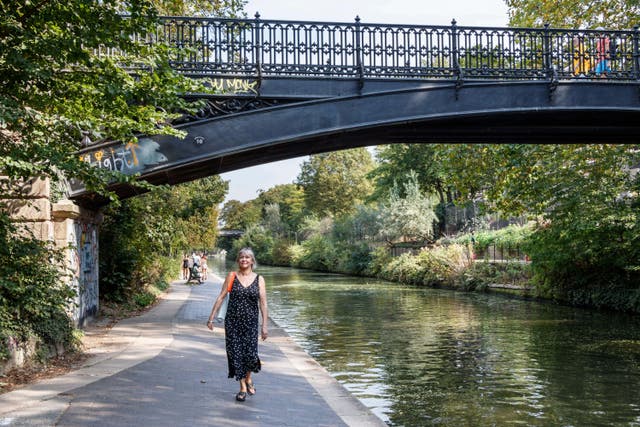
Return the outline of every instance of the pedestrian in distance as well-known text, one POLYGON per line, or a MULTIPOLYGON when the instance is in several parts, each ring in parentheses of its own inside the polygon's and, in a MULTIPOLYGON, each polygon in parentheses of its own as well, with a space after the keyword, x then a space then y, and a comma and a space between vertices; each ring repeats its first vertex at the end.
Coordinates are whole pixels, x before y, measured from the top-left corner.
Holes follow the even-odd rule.
POLYGON ((208 319, 207 326, 210 330, 214 330, 214 320, 228 292, 229 297, 226 315, 224 322, 226 351, 228 364, 228 378, 234 378, 239 382, 240 390, 236 395, 236 400, 242 402, 246 400, 247 395, 253 395, 257 392, 252 380, 252 373, 258 373, 261 369, 261 363, 258 353, 258 342, 259 314, 263 317, 260 333, 262 340, 266 340, 268 336, 267 320, 268 316, 266 293, 266 286, 264 278, 253 271, 256 265, 256 258, 251 248, 244 248, 239 251, 236 259, 238 268, 237 272, 232 272, 228 274, 215 301, 208 319))
POLYGON ((182 265, 182 279, 184 280, 188 280, 189 276, 189 259, 186 253, 183 254, 182 265))
POLYGON ((596 42, 597 59, 598 61, 595 68, 595 74, 599 77, 603 78, 607 76, 607 74, 611 72, 610 61, 610 49, 611 43, 610 39, 604 32, 604 28, 598 26, 597 30, 602 31, 598 34, 598 38, 596 42))
POLYGON ((208 273, 207 256, 203 253, 201 256, 200 265, 201 263, 202 276, 202 278, 205 282, 208 278, 208 273))
POLYGON ((574 76, 579 77, 586 77, 590 71, 592 66, 591 63, 591 59, 588 53, 585 48, 582 38, 577 36, 573 38, 573 72, 574 76))

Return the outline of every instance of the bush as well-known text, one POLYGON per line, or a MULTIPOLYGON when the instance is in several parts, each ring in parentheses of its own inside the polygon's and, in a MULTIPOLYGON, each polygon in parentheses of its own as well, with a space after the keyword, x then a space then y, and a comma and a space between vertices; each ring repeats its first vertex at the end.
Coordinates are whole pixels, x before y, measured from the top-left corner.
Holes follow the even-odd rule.
POLYGON ((531 264, 514 262, 502 263, 490 263, 478 262, 473 264, 467 273, 463 276, 461 284, 464 288, 469 290, 478 289, 483 289, 492 284, 526 285, 530 283, 531 277, 531 264))
POLYGON ((343 245, 343 247, 339 249, 338 253, 339 263, 338 268, 339 272, 350 274, 361 275, 365 273, 372 259, 371 251, 367 243, 355 244, 343 245))
POLYGON ((302 258, 303 260, 306 255, 305 249, 302 245, 294 244, 290 246, 288 250, 290 255, 291 261, 291 266, 296 267, 301 267, 302 258))
MULTIPOLYGON (((37 336, 41 345, 48 346, 62 344, 68 349, 75 347, 74 328, 68 312, 72 306, 76 293, 69 284, 71 280, 70 275, 66 274, 63 252, 54 248, 52 243, 40 241, 31 236, 24 230, 18 230, 6 215, 0 213, 0 342, 6 342, 10 336, 20 341, 26 341, 32 335, 37 336)), ((6 351, 1 351, 0 358, 9 356, 6 351)))
POLYGON ((277 240, 273 246, 271 252, 271 258, 273 265, 284 266, 288 266, 292 265, 292 255, 291 246, 287 240, 277 240))
POLYGON ((380 277, 384 278, 383 270, 389 265, 393 258, 390 253, 387 247, 383 246, 379 246, 373 250, 370 254, 371 260, 365 272, 368 275, 375 277, 380 277))
POLYGON ((332 242, 321 235, 315 235, 302 243, 304 251, 300 260, 300 267, 321 271, 337 271, 339 261, 332 242))

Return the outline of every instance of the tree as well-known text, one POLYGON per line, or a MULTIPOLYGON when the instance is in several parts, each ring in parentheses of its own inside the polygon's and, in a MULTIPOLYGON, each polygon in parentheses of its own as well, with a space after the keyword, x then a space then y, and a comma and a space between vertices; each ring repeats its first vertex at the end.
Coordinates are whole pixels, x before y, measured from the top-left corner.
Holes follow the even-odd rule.
POLYGON ((300 173, 296 181, 304 189, 305 205, 310 213, 320 216, 328 215, 339 216, 353 212, 357 204, 365 200, 371 192, 371 184, 366 177, 373 167, 373 161, 366 147, 347 150, 313 155, 302 164, 300 173))
POLYGON ((244 230, 251 226, 258 224, 261 218, 261 207, 255 200, 244 202, 245 203, 235 200, 229 200, 224 205, 221 211, 220 218, 225 228, 230 229, 244 230))
POLYGON ((482 197, 490 208, 512 215, 525 213, 539 221, 528 250, 540 289, 552 296, 592 305, 604 304, 593 299, 599 293, 601 299, 605 289, 636 289, 637 295, 630 295, 618 290, 614 292, 618 301, 607 303, 617 308, 638 310, 640 266, 637 261, 640 257, 639 176, 637 172, 640 159, 640 144, 589 144, 529 145, 515 144, 493 145, 470 145, 458 144, 449 147, 450 176, 456 176, 459 188, 474 188, 476 193, 468 193, 470 197, 482 197))
POLYGON ((384 200, 396 185, 402 195, 404 184, 410 182, 411 171, 414 171, 421 192, 429 194, 437 194, 441 203, 451 202, 450 197, 447 197, 448 185, 443 165, 442 153, 443 147, 437 144, 393 144, 386 146, 380 146, 376 148, 376 154, 377 166, 369 173, 368 177, 374 180, 375 188, 371 198, 375 200, 384 200))
POLYGON ((573 0, 504 0, 508 8, 509 25, 516 27, 539 27, 547 23, 555 27, 578 28, 587 28, 594 29, 601 26, 611 29, 630 29, 639 22, 640 14, 640 5, 637 0, 603 0, 595 1, 573 0))
POLYGON ((38 3, 11 1, 0 3, 0 170, 12 179, 46 176, 56 181, 60 174, 68 178, 78 178, 93 190, 100 190, 103 184, 113 179, 132 180, 120 174, 114 176, 83 162, 74 154, 81 146, 81 141, 87 137, 93 142, 105 140, 137 141, 137 134, 183 134, 171 126, 171 121, 184 111, 197 109, 201 103, 190 104, 180 96, 186 92, 209 91, 204 83, 179 76, 170 67, 168 50, 161 46, 150 46, 138 41, 133 35, 144 35, 156 29, 154 2, 147 0, 134 0, 126 2, 86 2, 78 0, 64 1, 54 0, 38 3), (135 75, 126 71, 121 65, 140 64, 135 75), (119 53, 106 57, 96 52, 109 49, 119 53))
POLYGON ((434 226, 437 222, 437 217, 434 211, 434 204, 429 196, 421 193, 416 175, 412 173, 409 180, 405 185, 402 194, 397 186, 391 191, 386 202, 380 210, 380 231, 384 240, 390 243, 403 239, 411 241, 425 241, 434 236, 434 226))
POLYGON ((211 16, 229 18, 234 18, 245 17, 244 8, 247 2, 246 0, 155 0, 156 5, 159 13, 164 15, 177 16, 211 16))
POLYGON ((263 205, 263 217, 266 212, 265 208, 270 205, 278 205, 281 219, 284 224, 286 231, 296 231, 302 221, 304 213, 304 191, 299 185, 293 184, 277 185, 265 191, 260 191, 257 201, 263 205))
MULTIPOLYGON (((95 168, 80 160, 76 153, 88 139, 93 142, 112 140, 135 142, 140 134, 166 134, 178 136, 184 134, 171 126, 172 121, 186 112, 193 112, 201 106, 201 102, 189 103, 181 96, 186 93, 211 93, 205 80, 198 81, 186 78, 173 71, 169 60, 171 51, 166 47, 144 44, 144 37, 157 29, 157 11, 152 0, 102 1, 64 0, 30 1, 0 0, 0 172, 5 178, 0 183, 0 199, 11 198, 14 183, 34 177, 49 177, 55 183, 62 178, 75 178, 83 182, 88 189, 105 193, 105 185, 111 181, 132 182, 135 178, 95 168), (136 65, 136 74, 130 73, 123 67, 136 65), (112 52, 112 56, 98 55, 106 51, 112 52)), ((13 307, 11 311, 0 310, 0 337, 16 326, 34 331, 47 341, 51 334, 40 334, 47 318, 53 318, 53 308, 64 314, 63 299, 68 297, 68 289, 53 288, 60 297, 51 299, 52 292, 30 292, 30 278, 45 277, 39 285, 50 285, 53 279, 47 259, 56 259, 57 252, 47 244, 37 245, 12 224, 4 209, 0 209, 0 247, 8 249, 5 259, 10 260, 23 253, 32 253, 18 262, 4 263, 0 283, 1 306, 13 307), (21 316, 29 307, 39 307, 40 316, 30 317, 21 316), (27 293, 36 297, 28 301, 18 297, 27 293)), ((146 229, 157 234, 166 233, 167 223, 158 222, 158 229, 146 229)), ((47 329, 71 335, 70 329, 58 326, 47 329)), ((60 284, 67 283, 63 272, 58 270, 60 284)), ((161 240, 159 235, 152 234, 152 242, 161 240)))
POLYGON ((228 183, 216 176, 170 187, 159 187, 135 198, 127 199, 119 205, 111 205, 106 209, 104 222, 100 234, 100 293, 104 300, 117 300, 139 291, 147 283, 141 278, 150 279, 151 274, 167 266, 162 266, 161 256, 169 257, 188 250, 213 248, 216 243, 218 232, 218 205, 224 199, 228 183))

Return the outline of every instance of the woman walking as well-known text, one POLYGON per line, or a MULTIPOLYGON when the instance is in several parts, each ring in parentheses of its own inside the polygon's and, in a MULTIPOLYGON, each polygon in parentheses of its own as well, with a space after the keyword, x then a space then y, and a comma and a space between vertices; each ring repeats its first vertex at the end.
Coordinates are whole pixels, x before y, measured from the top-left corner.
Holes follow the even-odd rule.
POLYGON ((250 375, 260 371, 261 363, 258 354, 258 326, 259 313, 262 317, 261 338, 266 341, 268 335, 267 322, 268 316, 266 294, 266 287, 264 278, 253 271, 256 261, 253 251, 249 248, 243 248, 238 253, 237 257, 238 271, 229 273, 213 306, 207 324, 208 329, 213 330, 213 320, 216 316, 228 292, 231 283, 229 300, 224 324, 226 339, 226 350, 228 362, 228 377, 236 379, 240 384, 240 390, 236 396, 236 400, 245 402, 247 394, 253 395, 257 392, 250 375))

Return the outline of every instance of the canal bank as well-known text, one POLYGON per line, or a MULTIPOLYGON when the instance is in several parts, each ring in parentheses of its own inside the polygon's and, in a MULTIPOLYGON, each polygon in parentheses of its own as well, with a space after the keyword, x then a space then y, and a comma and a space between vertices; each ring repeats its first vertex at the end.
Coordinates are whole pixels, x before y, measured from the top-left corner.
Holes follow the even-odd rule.
POLYGON ((158 305, 145 314, 119 322, 109 333, 102 345, 91 350, 92 356, 82 368, 63 376, 43 381, 0 396, 0 426, 88 425, 99 426, 148 425, 162 426, 221 425, 239 424, 262 426, 360 426, 385 425, 300 348, 282 329, 272 323, 269 339, 259 346, 264 369, 254 377, 258 393, 243 403, 236 402, 237 382, 226 378, 227 369, 223 338, 220 327, 212 334, 204 324, 222 279, 214 276, 212 281, 193 287, 176 282, 158 305))

